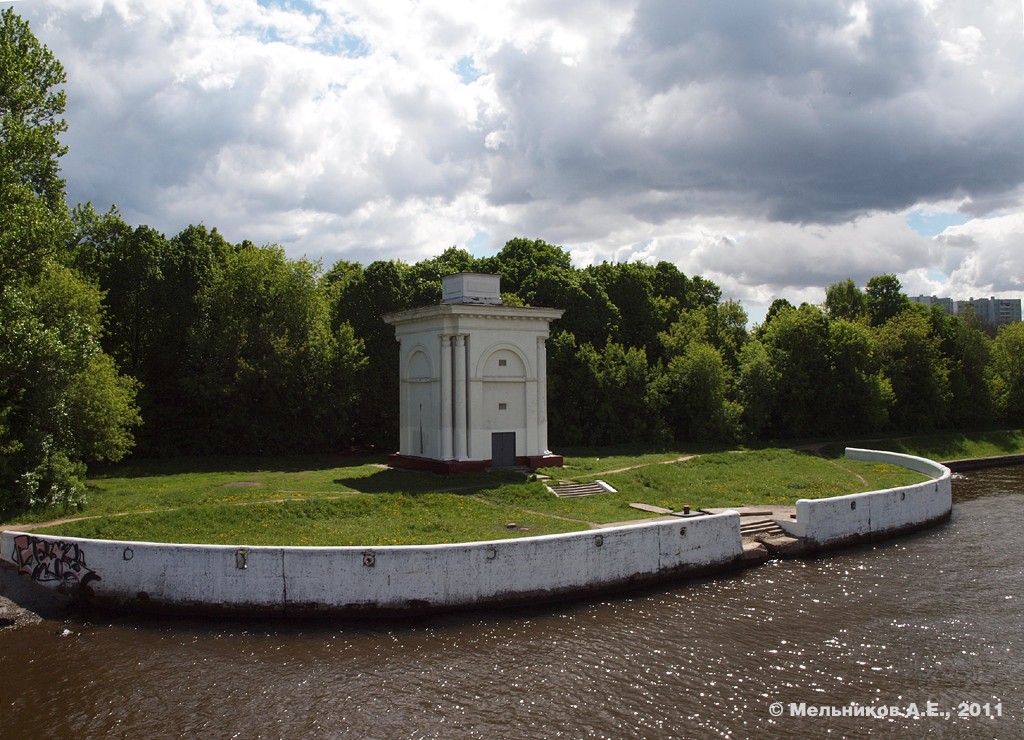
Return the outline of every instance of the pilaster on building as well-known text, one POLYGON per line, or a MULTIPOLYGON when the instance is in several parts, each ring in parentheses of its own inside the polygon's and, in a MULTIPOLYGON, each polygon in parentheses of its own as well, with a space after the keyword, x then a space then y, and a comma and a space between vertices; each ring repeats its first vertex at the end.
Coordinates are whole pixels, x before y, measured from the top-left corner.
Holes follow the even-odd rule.
POLYGON ((460 273, 443 277, 443 301, 437 305, 388 314, 382 318, 394 327, 400 347, 400 428, 399 451, 388 458, 392 466, 448 473, 511 467, 561 467, 562 458, 548 450, 547 417, 546 341, 550 333, 550 322, 562 316, 563 310, 552 308, 505 306, 500 298, 500 276, 475 273, 460 273))

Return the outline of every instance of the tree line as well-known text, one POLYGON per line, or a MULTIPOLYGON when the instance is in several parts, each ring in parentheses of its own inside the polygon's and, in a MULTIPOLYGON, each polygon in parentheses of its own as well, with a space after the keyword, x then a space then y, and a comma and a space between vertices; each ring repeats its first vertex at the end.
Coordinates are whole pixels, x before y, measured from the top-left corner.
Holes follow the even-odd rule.
POLYGON ((671 264, 611 263, 576 268, 566 250, 537 239, 513 238, 494 256, 478 257, 455 247, 415 264, 383 259, 366 265, 340 260, 326 269, 316 261, 288 258, 280 246, 227 242, 217 230, 195 224, 172 236, 125 222, 115 208, 102 215, 87 204, 69 208, 60 169, 64 70, 12 10, 0 14, 0 513, 81 502, 86 464, 127 455, 288 454, 371 447, 391 451, 398 439, 398 346, 382 314, 440 302, 442 275, 463 271, 501 274, 505 303, 563 308, 549 340, 549 438, 554 448, 627 442, 741 441, 983 426, 1024 421, 1024 324, 1002 327, 993 339, 971 320, 909 303, 894 275, 874 277, 862 291, 849 279, 829 287, 820 306, 775 301, 763 323, 748 332, 746 312, 709 280, 684 274, 671 264))

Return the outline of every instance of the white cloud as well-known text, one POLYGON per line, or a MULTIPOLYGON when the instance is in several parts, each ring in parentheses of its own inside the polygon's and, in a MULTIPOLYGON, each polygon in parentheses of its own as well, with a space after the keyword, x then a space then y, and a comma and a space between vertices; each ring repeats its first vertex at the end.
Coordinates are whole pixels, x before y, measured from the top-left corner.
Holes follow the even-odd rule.
POLYGON ((951 260, 950 283, 960 290, 988 295, 1012 294, 1021 295, 1024 289, 1024 213, 1018 213, 973 220, 965 224, 948 228, 936 238, 937 244, 945 251, 956 256, 951 260))
POLYGON ((71 199, 118 205, 127 219, 173 233, 196 221, 217 227, 230 239, 281 243, 293 256, 421 259, 454 244, 497 249, 512 236, 538 237, 571 249, 578 264, 607 259, 667 260, 719 283, 727 295, 766 305, 775 297, 820 302, 826 284, 895 271, 909 290, 944 294, 1022 292, 1021 234, 1024 140, 1017 134, 1024 102, 1019 7, 962 0, 680 3, 675 0, 532 0, 525 3, 199 0, 40 0, 17 7, 68 69, 70 152, 63 162, 71 199), (911 231, 905 217, 911 210, 960 211, 971 219, 931 239, 911 231))

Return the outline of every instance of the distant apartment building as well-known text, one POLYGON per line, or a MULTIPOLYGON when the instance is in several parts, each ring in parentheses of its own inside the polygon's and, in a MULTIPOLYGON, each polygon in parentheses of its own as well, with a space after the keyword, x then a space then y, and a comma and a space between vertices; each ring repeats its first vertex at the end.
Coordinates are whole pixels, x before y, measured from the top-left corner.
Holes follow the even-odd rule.
POLYGON ((997 326, 1013 322, 1020 322, 1022 317, 1021 299, 999 299, 993 298, 980 298, 957 302, 957 313, 965 313, 970 306, 981 322, 997 326))
POLYGON ((946 313, 956 315, 963 315, 973 312, 980 322, 994 326, 1022 321, 1022 304, 1020 299, 1001 299, 993 297, 953 301, 950 297, 923 296, 909 297, 909 301, 929 306, 938 305, 942 307, 946 313))
POLYGON ((934 305, 938 305, 942 307, 947 314, 956 314, 956 307, 954 301, 950 298, 945 297, 941 298, 934 296, 922 296, 910 297, 910 302, 919 303, 930 307, 934 305))

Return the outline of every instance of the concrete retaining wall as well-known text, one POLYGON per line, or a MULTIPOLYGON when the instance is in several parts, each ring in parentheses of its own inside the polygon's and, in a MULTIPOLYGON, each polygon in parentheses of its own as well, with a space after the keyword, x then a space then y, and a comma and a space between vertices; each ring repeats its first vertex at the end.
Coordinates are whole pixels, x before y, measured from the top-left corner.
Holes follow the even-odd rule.
POLYGON ((897 465, 930 476, 933 480, 918 484, 872 492, 814 500, 799 500, 796 505, 796 520, 777 520, 787 533, 805 540, 807 545, 819 548, 878 538, 931 525, 949 517, 952 510, 951 471, 944 466, 928 459, 898 453, 848 448, 846 458, 897 465))
POLYGON ((529 538, 449 545, 379 547, 247 547, 184 545, 63 538, 12 532, 2 533, 2 558, 44 586, 79 593, 97 605, 201 611, 238 611, 276 613, 378 613, 423 611, 488 604, 546 600, 661 581, 739 565, 743 551, 737 512, 529 538))
MULTIPOLYGON (((698 575, 761 562, 769 556, 745 557, 738 513, 731 511, 719 514, 650 522, 557 535, 449 545, 377 547, 261 547, 167 544, 66 538, 5 531, 0 540, 0 558, 43 586, 78 595, 97 605, 188 612, 237 611, 277 614, 340 613, 405 613, 494 604, 553 600, 698 575)), ((893 489, 796 503, 796 520, 777 520, 784 530, 803 541, 794 554, 917 529, 949 517, 952 505, 950 471, 936 462, 894 453, 847 449, 848 458, 891 463, 931 475, 932 481, 893 489)))
POLYGON ((998 467, 1009 466, 1024 465, 1024 454, 1015 454, 993 457, 986 457, 965 459, 946 461, 943 464, 953 472, 970 471, 998 467))

